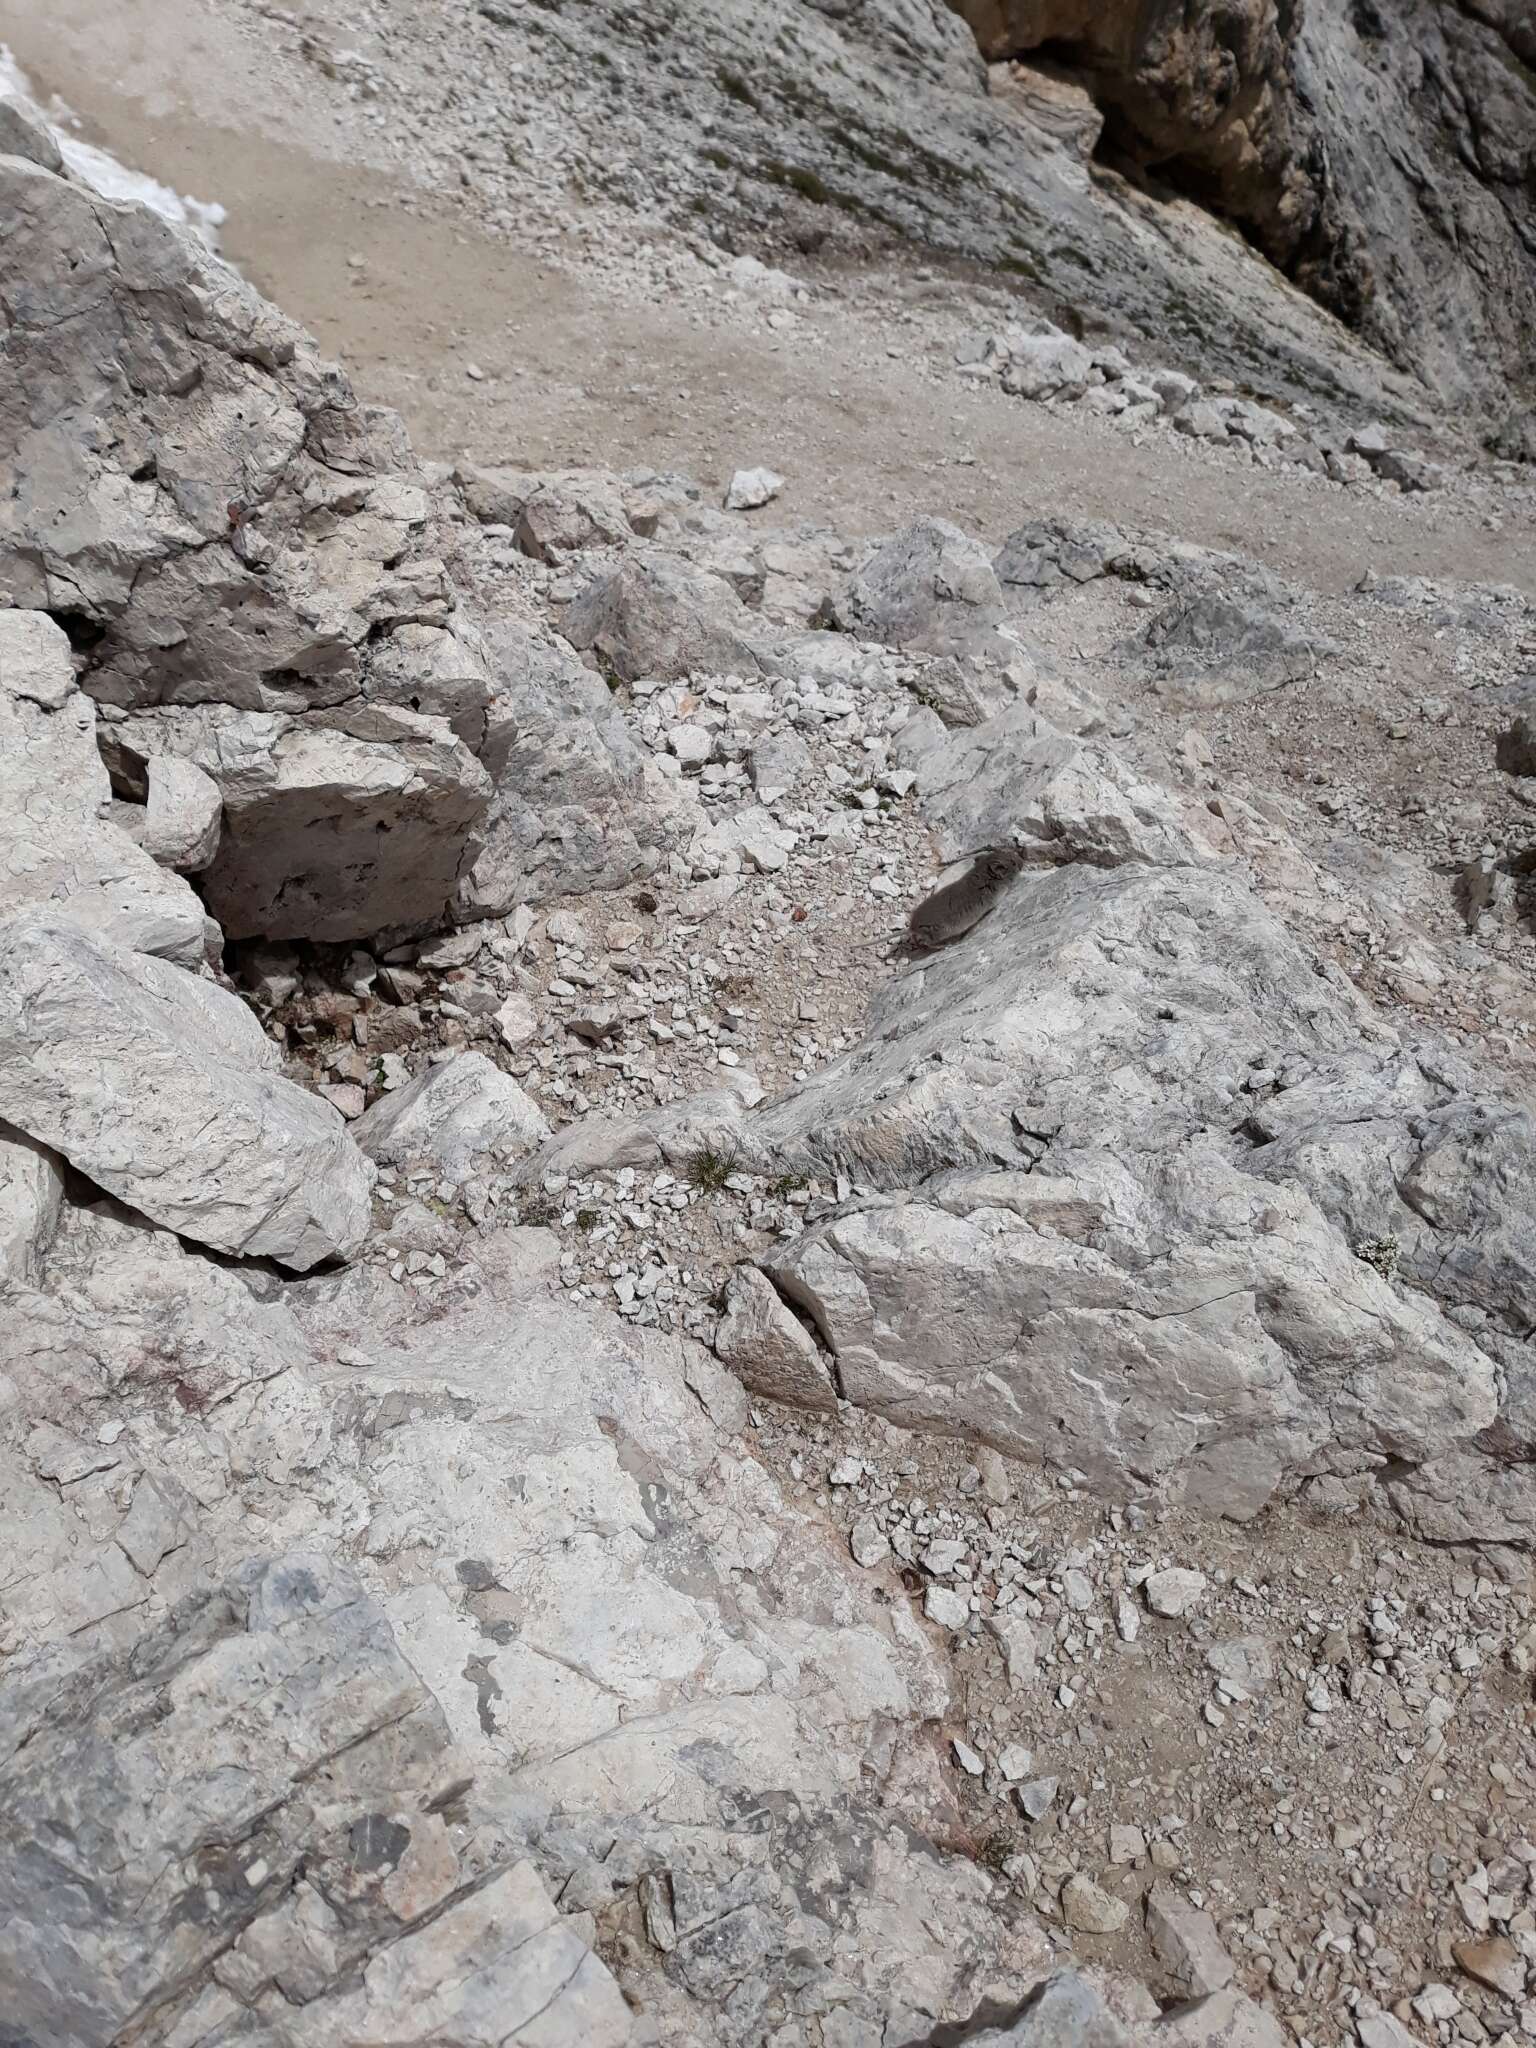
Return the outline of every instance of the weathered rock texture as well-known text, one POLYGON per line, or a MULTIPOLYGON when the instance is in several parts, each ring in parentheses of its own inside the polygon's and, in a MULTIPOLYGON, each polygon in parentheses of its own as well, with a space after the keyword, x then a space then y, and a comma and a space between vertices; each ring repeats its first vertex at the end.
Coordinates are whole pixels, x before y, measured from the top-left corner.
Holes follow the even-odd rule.
POLYGON ((767 1260, 776 1285, 818 1328, 845 1396, 907 1424, 964 1434, 1080 1474, 1110 1492, 1152 1491, 1241 1518, 1315 1476, 1381 1479, 1420 1528, 1515 1539, 1533 1527, 1525 1302, 1536 1275, 1506 1220, 1526 1173, 1525 1114, 1486 1098, 1468 1072, 1436 1050, 1406 1048, 1342 980, 1307 955, 1159 797, 1106 758, 1014 711, 926 756, 922 773, 943 845, 1014 844, 1030 860, 976 927, 876 997, 863 1045, 748 1121, 748 1142, 773 1161, 849 1178, 865 1192, 767 1260), (1441 1462, 1464 1474, 1468 1459, 1487 1467, 1477 1507, 1457 1524, 1441 1462), (1386 1274, 1360 1254, 1390 1245, 1386 1274))
POLYGON ((17 913, 0 924, 0 1096, 16 1126, 156 1221, 221 1252, 274 1259, 296 1271, 357 1251, 368 1226, 371 1174, 334 1109, 276 1073, 278 1052, 237 997, 174 966, 90 935, 63 915, 39 909, 17 913))
POLYGON ((278 2043, 305 2048, 363 2039, 425 2045, 449 2037, 469 2048, 570 2041, 615 2048, 631 2039, 631 2014, 612 1978, 559 1915, 528 1860, 486 1868, 440 1811, 463 1791, 441 1711, 404 1658, 379 1607, 328 1557, 292 1554, 243 1566, 229 1581, 192 1597, 124 1659, 63 1648, 7 1689, 0 1704, 0 1905, 7 1931, 0 1983, 14 2036, 69 2048, 103 2048, 128 2034, 147 2043, 278 2043))
POLYGON ((65 634, 52 620, 40 612, 0 609, 0 881, 7 910, 29 902, 64 908, 81 927, 114 936, 136 949, 196 967, 216 934, 190 886, 162 867, 110 818, 111 789, 97 744, 97 710, 76 684, 65 634))
POLYGON ((1536 159, 1536 37, 1528 10, 1508 0, 1423 0, 1390 9, 1340 0, 1222 0, 1215 5, 1143 0, 951 0, 991 59, 1043 55, 1083 81, 1107 118, 1099 153, 1130 161, 1241 225, 1263 251, 1302 287, 1447 397, 1472 397, 1502 419, 1519 417, 1507 387, 1528 390, 1535 367, 1530 340, 1536 289, 1531 171, 1536 159))
MULTIPOLYGON (((1386 414, 1420 410, 1419 350, 1397 371, 1276 274, 1265 259, 1182 196, 1152 197, 1107 168, 1083 163, 1081 117, 1062 123, 1059 98, 990 85, 973 33, 939 0, 729 0, 679 13, 661 0, 593 0, 578 13, 486 8, 464 15, 451 31, 454 60, 467 76, 494 76, 511 51, 549 94, 577 94, 582 126, 601 140, 605 186, 645 210, 670 213, 693 234, 702 215, 750 246, 772 233, 794 268, 799 247, 860 254, 918 243, 983 263, 994 277, 1016 280, 1024 303, 1078 328, 1137 335, 1212 375, 1234 375, 1302 397, 1386 414)), ((1493 332, 1516 332, 1474 270, 1456 267, 1449 242, 1440 245, 1467 317, 1436 360, 1447 390, 1507 400, 1497 381, 1508 370, 1493 332), (1458 362, 1457 347, 1471 335, 1477 344, 1458 362)), ((1373 102, 1396 150, 1414 153, 1424 130, 1420 112, 1391 96, 1373 102)), ((517 115, 486 96, 478 131, 516 136, 517 115)), ((1218 60, 1205 90, 1213 105, 1224 105, 1231 89, 1218 60)), ((1159 10, 1242 18, 1244 6, 1159 10)), ((1405 50, 1389 60, 1406 74, 1414 58, 1405 50)), ((1297 203, 1312 204, 1302 172, 1297 203)))
POLYGON ((256 1291, 173 1239, 100 1206, 68 1212, 40 1279, 0 1292, 0 1354, 20 1401, 0 1415, 0 1530, 9 1556, 0 1689, 0 1903, 8 1916, 0 1983, 23 2038, 105 2046, 128 2027, 151 2044, 454 2042, 576 2048, 627 2041, 621 2005, 585 1940, 645 1920, 626 1985, 650 2017, 649 2043, 808 2041, 825 2010, 905 2040, 968 2016, 988 1988, 1021 2000, 1048 1955, 1031 1922, 997 1915, 988 1874, 920 1842, 871 1796, 871 1772, 919 1768, 921 1720, 942 1710, 946 1683, 921 1625, 831 1552, 736 1440, 747 1416, 740 1388, 696 1345, 575 1312, 524 1284, 515 1233, 487 1233, 462 1285, 428 1304, 368 1272, 256 1291), (262 1500, 303 1553, 247 1563, 262 1500), (530 1862, 562 1900, 557 1922, 530 1862))
POLYGON ((124 782, 150 753, 180 754, 207 772, 224 800, 224 831, 203 879, 207 899, 229 934, 345 937, 437 915, 451 891, 490 785, 446 715, 482 710, 491 692, 478 652, 454 636, 452 590, 430 543, 431 508, 395 419, 358 405, 340 373, 319 362, 305 338, 194 240, 143 209, 114 205, 28 161, 0 159, 0 287, 11 310, 0 446, 17 482, 0 509, 0 590, 65 622, 85 657, 85 687, 109 713, 130 714, 116 757, 124 782), (408 627, 423 637, 404 664, 390 661, 392 637, 408 627))
MULTIPOLYGON (((31 160, 0 157, 0 287, 10 308, 0 453, 17 482, 0 506, 0 591, 66 626, 102 722, 99 739, 118 797, 149 807, 139 838, 170 866, 199 873, 199 889, 228 936, 340 940, 434 921, 452 899, 468 919, 578 888, 621 885, 653 864, 657 822, 636 798, 644 775, 599 682, 534 634, 506 627, 490 651, 460 608, 444 562, 437 513, 394 415, 359 405, 341 372, 318 359, 309 340, 191 237, 143 209, 116 205, 31 160)), ((147 865, 119 835, 117 860, 125 875, 147 865)))

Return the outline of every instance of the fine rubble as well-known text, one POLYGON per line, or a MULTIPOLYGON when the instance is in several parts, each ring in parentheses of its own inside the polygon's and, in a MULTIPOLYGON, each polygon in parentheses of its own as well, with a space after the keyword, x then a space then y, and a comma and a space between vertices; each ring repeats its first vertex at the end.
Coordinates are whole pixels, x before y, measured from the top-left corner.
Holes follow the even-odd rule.
MULTIPOLYGON (((991 546, 936 514, 874 539, 763 518, 785 480, 745 459, 724 498, 676 474, 418 465, 403 434, 195 237, 80 184, 21 113, 0 125, 0 296, 8 312, 0 609, 0 1425, 0 2034, 20 2048, 715 2048, 918 2048, 1267 2048, 1536 2038, 1535 1377, 1526 872, 1531 609, 1520 593, 1407 580, 1320 593, 1166 534, 1037 518, 991 546), (1476 814, 1387 804, 1380 765, 1398 732, 1423 787, 1485 786, 1476 814), (1411 728, 1381 674, 1393 661, 1426 678, 1411 728)), ((1131 377, 1067 335, 1031 334, 999 373, 1022 396, 1081 403, 1131 377)), ((977 88, 959 22, 928 7, 872 10, 848 34, 904 37, 902 65, 977 88)), ((1300 313, 1340 392, 1392 383, 1300 313)), ((1261 37, 1264 135, 1292 162, 1272 47, 1261 37)), ((450 33, 495 38, 518 9, 485 4, 450 33)), ((757 46, 765 26, 726 8, 707 33, 757 46)), ((826 5, 802 33, 839 42, 846 10, 826 5)), ((1159 417, 1208 402, 1150 382, 1159 417)))

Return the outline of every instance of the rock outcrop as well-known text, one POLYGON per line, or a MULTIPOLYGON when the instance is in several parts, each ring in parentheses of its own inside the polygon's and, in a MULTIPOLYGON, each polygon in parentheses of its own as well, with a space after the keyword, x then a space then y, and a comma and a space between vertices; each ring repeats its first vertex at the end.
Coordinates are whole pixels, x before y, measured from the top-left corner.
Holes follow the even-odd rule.
POLYGON ((298 1272, 358 1250, 369 1223, 370 1172, 334 1109, 278 1074, 279 1055, 247 1007, 229 992, 180 969, 84 931, 66 917, 35 909, 0 922, 0 1090, 12 1122, 145 1215, 212 1249, 247 1257, 269 1257, 298 1272))
MULTIPOLYGON (((1062 122, 1059 99, 1015 90, 1004 65, 989 73, 970 28, 940 0, 838 0, 810 6, 776 0, 731 0, 679 14, 655 0, 594 0, 576 16, 477 9, 454 32, 455 69, 469 79, 494 79, 512 49, 535 90, 574 93, 581 106, 574 143, 603 189, 694 234, 705 217, 730 248, 780 246, 792 271, 803 249, 861 257, 918 245, 981 264, 994 279, 1017 286, 1023 305, 1097 336, 1109 332, 1175 350, 1188 367, 1333 408, 1392 417, 1422 416, 1425 395, 1414 366, 1390 365, 1203 210, 1203 199, 1147 195, 1108 167, 1083 163, 1081 116, 1062 122)), ((1467 323, 1440 362, 1446 391, 1498 397, 1493 323, 1514 330, 1473 272, 1456 271, 1467 323), (1458 363, 1457 346, 1470 332, 1477 346, 1458 363)), ((489 87, 465 110, 476 131, 515 138, 519 115, 489 87)), ((722 280, 748 296, 782 289, 781 275, 747 257, 722 280)), ((1235 0, 1220 9, 1184 9, 1190 19, 1260 14, 1260 0, 1235 0)), ((1382 119, 1418 136, 1421 116, 1392 98, 1382 119)), ((1224 103, 1220 63, 1207 92, 1224 103)), ((1129 6, 1094 10, 1098 16, 1146 12, 1129 6)), ((1304 172, 1296 185, 1303 207, 1311 202, 1304 172)), ((1507 273, 1515 245, 1500 244, 1507 273)))
MULTIPOLYGON (((1 125, 0 278, 16 375, 0 396, 0 593, 0 1272, 0 2038, 33 2048, 883 2048, 939 2040, 1024 2048, 1279 2048, 1281 2023, 1245 1991, 1329 1999, 1254 1918, 1239 1942, 1190 1875, 1202 1839, 1232 1872, 1236 1775, 1265 1743, 1263 1854, 1361 1849, 1318 1793, 1305 1816, 1275 1786, 1378 1759, 1363 1799, 1442 1758, 1472 1673, 1536 1661, 1510 1582, 1536 1538, 1536 1185, 1530 1112, 1435 1035, 1389 1019, 1259 889, 1320 872, 1269 815, 1185 777, 1022 617, 1103 578, 1139 585, 1094 655, 1141 689, 1143 714, 1246 705, 1337 655, 1294 591, 1237 558, 1041 519, 993 552, 937 518, 877 543, 741 528, 679 479, 465 470, 430 487, 399 437, 256 295, 172 229, 74 184, 22 116, 1 125), (1364 1623, 1227 1565, 1294 1501, 1492 1550, 1439 1607, 1392 1596, 1394 1555, 1315 1536, 1330 1582, 1369 1589, 1364 1623), (1136 1903, 1162 1991, 1070 1963, 1125 1934, 1136 1903), (1138 1824, 1099 1825, 1100 1762, 1130 1728, 1138 1824), (1344 1701, 1383 1722, 1374 1753, 1318 1732, 1344 1701)), ((1344 2002, 1367 2043, 1397 1970, 1383 1886, 1379 1939, 1335 1918, 1294 1949, 1309 1971, 1359 1962, 1344 2002)), ((1479 1836, 1462 1917, 1528 1939, 1529 1850, 1479 1836)), ((976 84, 957 22, 925 4, 871 9, 949 94, 976 84)), ((1059 334, 1009 356, 1018 389, 1071 390, 1103 357, 1059 334)), ((1496 1990, 1525 1995, 1525 1952, 1498 1933, 1496 1990)), ((1476 1711, 1513 1729, 1517 1705, 1490 1686, 1476 1711)), ((1227 143, 1258 154, 1275 100, 1227 143)))
POLYGON ((618 2048, 632 2039, 631 2016, 617 1985, 557 1911, 527 1859, 487 1867, 444 1814, 463 1793, 442 1713, 404 1657, 379 1606, 328 1556, 292 1554, 245 1564, 226 1582, 192 1596, 124 1658, 61 1647, 0 1698, 0 1910, 5 1911, 7 2023, 24 2040, 100 2048, 129 2032, 145 2042, 275 2042, 305 2048, 370 2037, 424 2044, 448 2034, 467 2048, 568 2041, 618 2048))
MULTIPOLYGON (((436 505, 394 415, 359 404, 341 372, 198 241, 142 208, 117 205, 29 158, 0 157, 0 287, 12 308, 0 448, 17 483, 0 508, 0 592, 68 629, 117 797, 148 812, 135 837, 197 883, 227 936, 338 941, 433 923, 453 900, 463 918, 501 915, 520 901, 629 880, 654 862, 637 757, 613 728, 601 685, 537 637, 508 627, 489 651, 457 596, 436 505)), ((196 901, 162 877, 154 893, 184 905, 199 949, 196 901)), ((137 858, 118 838, 119 890, 137 858)))
POLYGON ((1525 1156, 1526 1116, 1486 1098, 1471 1075, 1429 1048, 1415 1054, 1303 951, 1153 790, 1138 790, 1111 761, 1014 711, 926 756, 921 774, 945 850, 1012 845, 1021 865, 979 923, 876 997, 863 1044, 749 1121, 748 1145, 774 1164, 856 1184, 854 1200, 770 1256, 766 1270, 827 1346, 842 1396, 912 1426, 972 1436, 1123 1496, 1145 1491, 1243 1519, 1313 1477, 1379 1478, 1420 1527, 1443 1526, 1441 1460, 1486 1461, 1490 1535, 1506 1541, 1531 1518, 1524 1366, 1507 1379, 1504 1355, 1523 1360, 1531 1261, 1499 1225, 1525 1156), (1497 1320, 1475 1341, 1450 1313, 1497 1320), (1369 1259, 1388 1243, 1396 1286, 1369 1259))
POLYGON ((440 913, 489 798, 489 781, 445 714, 483 713, 491 688, 478 652, 455 636, 453 591, 430 543, 431 505, 394 418, 359 406, 341 375, 318 360, 307 340, 196 241, 142 208, 115 205, 30 161, 0 159, 0 286, 12 311, 0 443, 17 482, 0 512, 0 586, 15 604, 47 611, 66 625, 83 657, 84 685, 118 728, 107 750, 123 794, 143 796, 144 760, 161 753, 193 761, 219 788, 225 823, 201 886, 227 933, 344 938, 440 913), (388 659, 391 637, 409 627, 425 637, 403 668, 388 659), (449 669, 452 689, 427 687, 449 669))
POLYGON ((1085 85, 1107 120, 1098 152, 1171 185, 1240 225, 1280 269, 1449 401, 1471 399, 1519 442, 1521 402, 1536 372, 1529 340, 1536 297, 1531 260, 1531 175, 1536 158, 1536 43, 1528 13, 1514 5, 1425 0, 1395 10, 1337 0, 1225 0, 1218 6, 1097 5, 1078 0, 951 0, 991 60, 1040 57, 1085 85))
POLYGON ((868 1795, 865 1757, 943 1706, 943 1679, 922 1630, 835 1559, 740 1443, 741 1392, 701 1348, 576 1312, 523 1287, 497 1232, 446 1299, 428 1307, 366 1270, 254 1295, 225 1269, 101 1206, 68 1213, 42 1279, 0 1295, 0 1349, 27 1418, 0 1437, 0 1521, 11 1555, 0 1683, 0 1888, 10 1927, 0 1978, 25 2037, 103 2045, 132 2022, 155 2044, 368 2039, 387 2009, 392 2040, 524 2041, 559 2048, 628 2041, 622 2003, 586 1945, 640 1908, 650 1935, 625 1983, 668 2043, 758 2042, 829 2007, 899 2035, 967 2016, 984 1984, 1027 1989, 1046 1959, 1039 1935, 992 1912, 993 1881, 973 1863, 920 1844, 868 1795), (261 1500, 303 1541, 303 1552, 246 1562, 261 1500), (345 1526, 356 1565, 334 1562, 345 1526))
POLYGON ((136 949, 196 968, 218 935, 189 885, 163 867, 112 819, 110 782, 99 751, 96 707, 76 685, 66 634, 42 612, 0 609, 0 806, 6 820, 0 862, 7 910, 29 903, 67 908, 69 916, 84 928, 121 938, 136 949))

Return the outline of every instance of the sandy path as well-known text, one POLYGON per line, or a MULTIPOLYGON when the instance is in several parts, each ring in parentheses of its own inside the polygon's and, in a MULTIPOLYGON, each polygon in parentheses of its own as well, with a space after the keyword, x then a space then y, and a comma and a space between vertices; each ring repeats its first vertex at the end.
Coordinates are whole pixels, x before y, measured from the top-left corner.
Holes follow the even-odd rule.
POLYGON ((885 356, 866 314, 828 301, 812 315, 813 334, 787 340, 745 324, 705 328, 684 302, 640 302, 481 234, 463 208, 417 193, 414 212, 397 205, 388 173, 358 164, 359 135, 343 96, 324 77, 256 51, 213 0, 0 0, 0 33, 41 86, 62 92, 83 116, 92 137, 165 182, 227 205, 226 250, 257 283, 347 362, 361 391, 402 409, 424 454, 543 465, 678 467, 714 483, 740 464, 771 463, 791 480, 783 512, 876 531, 918 511, 940 511, 994 540, 1039 513, 1113 519, 1248 552, 1325 590, 1347 588, 1366 570, 1512 582, 1536 596, 1536 541, 1527 522, 1490 533, 1466 505, 1448 497, 1405 505, 1343 494, 1298 478, 1208 461, 1158 435, 1139 448, 1105 424, 1020 403, 885 356))

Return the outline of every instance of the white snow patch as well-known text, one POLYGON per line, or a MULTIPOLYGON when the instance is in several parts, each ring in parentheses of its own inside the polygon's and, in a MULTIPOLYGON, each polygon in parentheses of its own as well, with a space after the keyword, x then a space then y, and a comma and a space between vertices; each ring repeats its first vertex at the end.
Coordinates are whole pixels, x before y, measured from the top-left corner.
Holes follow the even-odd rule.
POLYGON ((142 204, 174 224, 190 228, 212 249, 218 250, 218 230, 227 217, 224 206, 180 194, 147 175, 131 169, 105 151, 85 141, 71 131, 79 125, 78 117, 57 95, 46 109, 41 105, 27 77, 8 46, 0 42, 0 98, 17 98, 44 119, 54 134, 67 167, 104 198, 117 202, 142 204))

